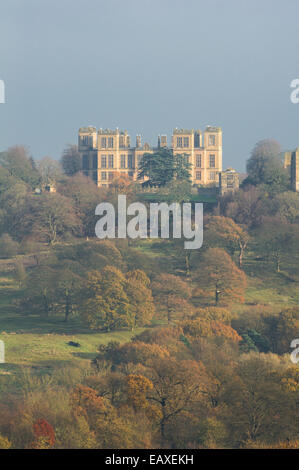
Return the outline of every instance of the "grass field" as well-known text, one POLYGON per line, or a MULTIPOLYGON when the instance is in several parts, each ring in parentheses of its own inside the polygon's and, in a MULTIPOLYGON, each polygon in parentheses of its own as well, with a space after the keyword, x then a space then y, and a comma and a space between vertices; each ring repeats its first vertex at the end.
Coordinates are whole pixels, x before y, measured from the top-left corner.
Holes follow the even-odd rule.
POLYGON ((15 388, 17 375, 24 374, 25 369, 30 369, 36 375, 51 374, 59 369, 64 370, 68 367, 88 368, 92 359, 96 356, 98 345, 106 344, 111 341, 126 342, 134 335, 140 333, 143 329, 136 329, 133 333, 126 329, 109 333, 92 332, 81 323, 78 318, 72 318, 66 323, 59 317, 42 318, 38 316, 28 315, 24 316, 17 313, 14 300, 22 294, 13 278, 12 273, 7 267, 0 274, 0 339, 5 343, 5 363, 0 365, 0 392, 8 387, 15 388), (69 341, 80 343, 79 347, 69 346, 69 341))

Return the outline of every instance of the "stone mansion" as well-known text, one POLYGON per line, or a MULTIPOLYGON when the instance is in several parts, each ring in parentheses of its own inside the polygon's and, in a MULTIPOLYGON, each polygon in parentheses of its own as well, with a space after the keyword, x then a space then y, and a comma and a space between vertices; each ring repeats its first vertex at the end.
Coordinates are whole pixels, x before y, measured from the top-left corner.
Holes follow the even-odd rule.
MULTIPOLYGON (((134 180, 138 177, 138 165, 144 153, 152 153, 161 148, 168 146, 166 134, 158 137, 157 147, 151 147, 146 143, 142 144, 141 136, 137 134, 135 147, 131 145, 130 137, 126 131, 103 129, 98 130, 94 127, 81 127, 78 133, 78 147, 82 161, 82 172, 93 180, 99 186, 107 186, 113 180, 116 175, 125 174, 134 180)), ((222 131, 220 127, 207 126, 204 132, 198 130, 174 129, 170 147, 174 154, 184 154, 191 165, 191 182, 196 185, 205 185, 219 182, 219 174, 222 170, 222 131)))

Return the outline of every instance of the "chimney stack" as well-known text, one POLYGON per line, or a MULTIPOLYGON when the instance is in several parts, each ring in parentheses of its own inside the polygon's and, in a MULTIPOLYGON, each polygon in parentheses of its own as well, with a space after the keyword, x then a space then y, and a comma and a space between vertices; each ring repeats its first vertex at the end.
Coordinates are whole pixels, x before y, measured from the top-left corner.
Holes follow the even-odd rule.
POLYGON ((167 137, 166 135, 162 135, 160 141, 160 146, 163 147, 167 147, 167 137))
POLYGON ((136 138, 136 148, 141 148, 141 135, 137 135, 136 138))

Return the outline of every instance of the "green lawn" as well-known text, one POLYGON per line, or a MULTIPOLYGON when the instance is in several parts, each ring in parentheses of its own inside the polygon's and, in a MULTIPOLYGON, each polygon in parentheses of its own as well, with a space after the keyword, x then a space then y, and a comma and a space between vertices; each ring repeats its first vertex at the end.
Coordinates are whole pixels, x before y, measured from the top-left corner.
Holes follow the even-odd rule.
POLYGON ((0 274, 0 339, 5 343, 5 364, 0 364, 0 390, 10 382, 15 384, 13 379, 17 377, 23 369, 29 369, 36 374, 51 374, 58 369, 63 369, 69 366, 73 367, 88 368, 91 360, 96 356, 98 346, 112 341, 127 342, 132 336, 141 332, 143 328, 137 329, 133 332, 125 329, 108 333, 94 332, 85 327, 78 318, 71 318, 67 324, 61 317, 54 317, 44 318, 32 315, 20 315, 17 311, 13 301, 22 295, 10 271, 6 270, 0 274), (80 347, 69 346, 68 341, 79 343, 80 347))

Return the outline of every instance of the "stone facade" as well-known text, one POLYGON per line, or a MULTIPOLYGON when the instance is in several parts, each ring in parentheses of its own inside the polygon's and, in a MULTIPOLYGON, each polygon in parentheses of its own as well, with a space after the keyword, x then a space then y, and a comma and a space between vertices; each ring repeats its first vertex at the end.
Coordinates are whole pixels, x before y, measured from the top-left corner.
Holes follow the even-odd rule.
POLYGON ((295 191, 299 191, 299 147, 298 147, 293 151, 289 151, 285 152, 284 157, 284 167, 289 170, 290 174, 291 182, 292 189, 295 191))
MULTIPOLYGON (((94 127, 81 127, 78 134, 78 146, 82 161, 82 172, 94 180, 98 186, 108 186, 116 175, 127 174, 133 181, 137 179, 139 161, 144 153, 153 152, 162 147, 167 147, 167 135, 159 135, 157 147, 151 147, 145 142, 142 146, 141 136, 137 134, 135 146, 131 146, 130 137, 126 131, 103 129, 98 130, 94 127)), ((222 170, 222 131, 220 127, 207 126, 203 133, 199 130, 174 129, 171 141, 171 148, 174 154, 185 154, 191 164, 191 179, 193 184, 200 185, 206 185, 212 183, 218 184, 218 175, 222 170)))
POLYGON ((232 168, 228 168, 228 169, 224 171, 219 173, 219 189, 220 195, 222 195, 230 191, 234 191, 238 189, 239 187, 239 174, 232 168))

